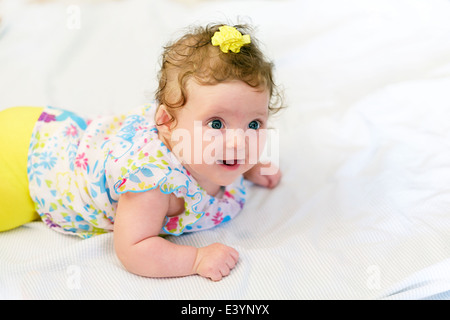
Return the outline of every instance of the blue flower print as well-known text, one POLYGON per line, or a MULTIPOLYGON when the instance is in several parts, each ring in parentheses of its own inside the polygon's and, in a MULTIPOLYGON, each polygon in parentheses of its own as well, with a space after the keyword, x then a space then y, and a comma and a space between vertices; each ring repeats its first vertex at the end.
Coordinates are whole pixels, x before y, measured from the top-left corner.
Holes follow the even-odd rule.
POLYGON ((52 152, 43 152, 42 154, 41 152, 40 159, 41 161, 39 165, 44 167, 44 168, 49 170, 55 166, 57 159, 58 158, 54 156, 53 157, 52 152))

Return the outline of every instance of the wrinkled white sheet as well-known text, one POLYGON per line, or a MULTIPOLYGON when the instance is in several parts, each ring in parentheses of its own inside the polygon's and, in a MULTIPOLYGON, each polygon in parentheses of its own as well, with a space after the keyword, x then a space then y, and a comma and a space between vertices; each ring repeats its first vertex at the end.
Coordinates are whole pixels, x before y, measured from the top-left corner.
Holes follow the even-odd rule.
POLYGON ((219 228, 171 239, 175 242, 200 246, 219 241, 234 246, 242 258, 229 277, 217 283, 196 276, 172 279, 145 279, 126 272, 114 256, 111 233, 86 240, 58 234, 37 221, 0 235, 0 298, 193 299, 430 299, 450 296, 450 76, 450 0, 331 0, 265 1, 192 1, 188 4, 166 0, 142 1, 138 0, 83 2, 78 4, 81 20, 73 20, 74 9, 67 3, 28 4, 24 1, 2 0, 4 23, 0 30, 0 110, 14 105, 55 105, 86 114, 111 113, 129 109, 150 100, 156 85, 156 74, 161 47, 189 24, 242 19, 258 26, 257 33, 267 53, 276 63, 277 82, 284 86, 288 108, 273 120, 280 132, 280 163, 284 175, 281 185, 272 192, 252 185, 247 206, 237 218, 219 228))

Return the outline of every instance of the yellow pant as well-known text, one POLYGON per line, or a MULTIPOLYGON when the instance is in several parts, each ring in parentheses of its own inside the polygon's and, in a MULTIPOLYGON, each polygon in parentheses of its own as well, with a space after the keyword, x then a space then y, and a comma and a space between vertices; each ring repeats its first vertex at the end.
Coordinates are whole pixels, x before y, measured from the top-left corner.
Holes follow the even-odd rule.
POLYGON ((33 202, 29 194, 27 171, 27 166, 28 150, 33 129, 36 122, 42 112, 43 108, 27 107, 15 107, 0 111, 0 231, 9 230, 39 218, 39 216, 35 211, 33 202))

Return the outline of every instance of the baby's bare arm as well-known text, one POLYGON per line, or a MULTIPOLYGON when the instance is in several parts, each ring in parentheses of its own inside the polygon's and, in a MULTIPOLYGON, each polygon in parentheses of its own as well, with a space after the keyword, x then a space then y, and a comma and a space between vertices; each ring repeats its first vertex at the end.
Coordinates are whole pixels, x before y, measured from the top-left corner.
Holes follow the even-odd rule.
POLYGON ((165 195, 157 189, 141 193, 127 193, 120 196, 114 227, 114 243, 117 256, 128 271, 140 275, 150 277, 174 277, 198 274, 216 281, 227 275, 237 262, 238 254, 234 249, 221 244, 215 244, 199 249, 194 247, 175 244, 158 236, 160 230, 169 207, 169 195, 165 195))
POLYGON ((189 246, 177 245, 158 236, 168 210, 169 202, 169 195, 165 195, 155 188, 155 190, 139 193, 127 193, 120 196, 114 226, 114 242, 117 255, 127 270, 133 273, 144 276, 153 277, 165 277, 184 276, 192 274, 197 252, 197 248, 189 246))

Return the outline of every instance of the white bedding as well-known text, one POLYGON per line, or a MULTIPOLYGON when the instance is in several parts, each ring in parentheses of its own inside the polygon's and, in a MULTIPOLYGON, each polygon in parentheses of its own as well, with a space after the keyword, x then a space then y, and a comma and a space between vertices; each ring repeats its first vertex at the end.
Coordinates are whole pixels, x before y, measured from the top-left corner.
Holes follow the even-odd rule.
POLYGON ((284 86, 288 108, 273 120, 280 132, 280 163, 284 176, 281 184, 273 191, 251 186, 247 205, 238 217, 219 228, 170 239, 174 242, 199 246, 221 241, 240 251, 240 261, 230 275, 218 284, 196 276, 171 279, 146 279, 126 272, 115 257, 111 233, 85 240, 55 233, 38 221, 0 235, 0 298, 51 299, 79 298, 96 299, 412 299, 450 297, 450 62, 450 0, 331 0, 261 1, 192 1, 142 0, 62 2, 54 1, 36 4, 23 0, 0 0, 2 23, 0 27, 0 109, 18 105, 52 105, 67 108, 85 114, 112 113, 130 109, 151 99, 156 85, 156 74, 161 47, 187 25, 227 19, 235 21, 237 16, 258 26, 257 34, 276 65, 277 82, 284 86))

